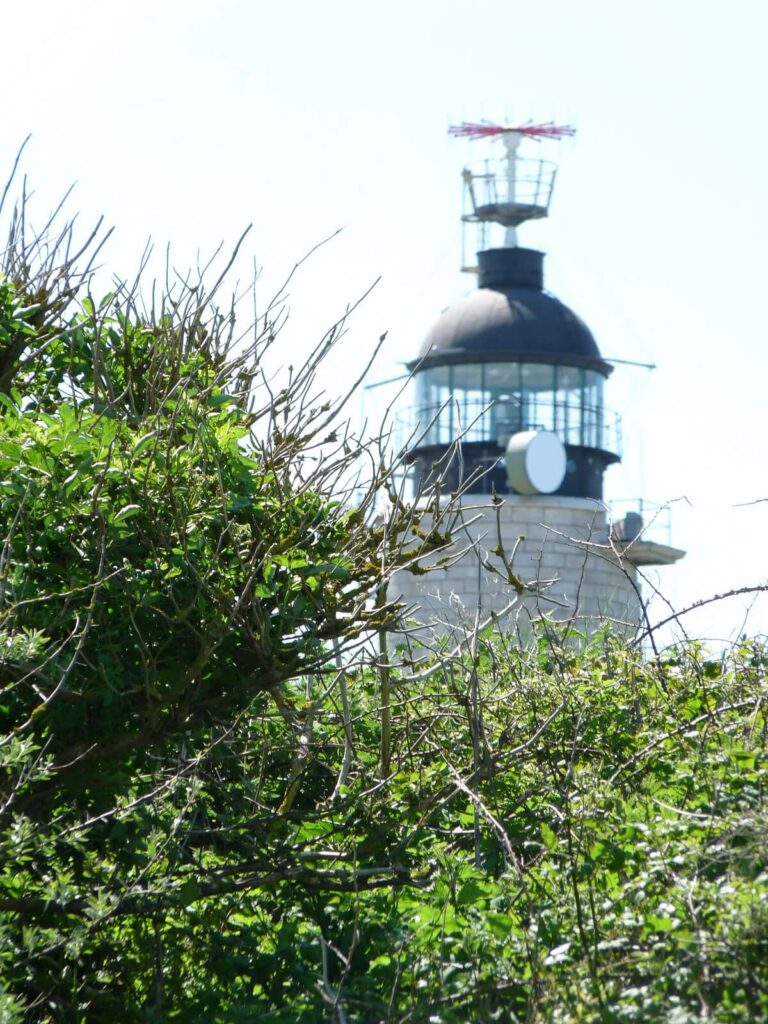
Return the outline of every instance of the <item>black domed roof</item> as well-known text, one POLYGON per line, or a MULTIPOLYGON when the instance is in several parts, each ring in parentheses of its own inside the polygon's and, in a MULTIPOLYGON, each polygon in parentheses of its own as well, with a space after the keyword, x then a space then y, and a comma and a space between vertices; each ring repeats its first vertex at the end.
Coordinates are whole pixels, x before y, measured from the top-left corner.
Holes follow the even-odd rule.
POLYGON ((419 357, 411 366, 420 368, 449 363, 500 361, 527 362, 553 362, 595 369, 607 376, 612 368, 602 357, 590 329, 576 314, 555 297, 543 291, 543 252, 516 247, 479 252, 479 289, 447 309, 429 332, 422 346, 419 357))

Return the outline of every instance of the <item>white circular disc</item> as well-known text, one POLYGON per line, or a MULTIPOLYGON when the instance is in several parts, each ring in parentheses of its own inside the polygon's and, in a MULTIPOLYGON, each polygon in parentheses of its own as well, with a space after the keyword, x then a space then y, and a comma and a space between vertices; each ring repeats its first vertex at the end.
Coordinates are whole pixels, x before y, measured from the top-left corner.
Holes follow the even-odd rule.
POLYGON ((566 468, 566 454, 563 444, 555 434, 550 432, 538 432, 527 447, 526 456, 526 469, 528 478, 535 489, 538 493, 551 493, 558 489, 564 479, 566 468))
POLYGON ((507 446, 506 456, 507 474, 511 485, 518 493, 531 495, 552 493, 560 487, 565 475, 567 458, 564 446, 556 434, 546 431, 527 431, 516 434, 511 437, 507 446))

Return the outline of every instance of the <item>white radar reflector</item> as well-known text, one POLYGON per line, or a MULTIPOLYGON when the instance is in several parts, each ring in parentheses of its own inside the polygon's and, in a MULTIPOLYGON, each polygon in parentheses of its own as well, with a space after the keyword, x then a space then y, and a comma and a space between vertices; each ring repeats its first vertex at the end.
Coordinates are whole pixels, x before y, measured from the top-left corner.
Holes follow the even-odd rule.
POLYGON ((506 447, 505 460, 509 483, 517 493, 527 495, 552 493, 560 487, 565 476, 567 459, 564 446, 557 435, 548 431, 524 431, 512 435, 506 447))

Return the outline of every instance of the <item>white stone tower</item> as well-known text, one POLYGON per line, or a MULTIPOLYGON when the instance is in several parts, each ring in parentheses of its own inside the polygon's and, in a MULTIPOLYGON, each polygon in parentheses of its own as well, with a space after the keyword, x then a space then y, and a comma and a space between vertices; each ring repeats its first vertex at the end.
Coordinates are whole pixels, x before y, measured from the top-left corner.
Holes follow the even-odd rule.
POLYGON ((641 515, 632 512, 613 524, 603 501, 603 474, 621 458, 621 422, 604 405, 604 386, 612 370, 583 320, 543 288, 543 253, 517 245, 517 228, 527 220, 547 216, 555 174, 553 163, 519 158, 518 148, 525 137, 559 138, 574 131, 553 125, 498 126, 464 124, 453 134, 499 139, 506 147, 504 159, 465 169, 465 230, 475 234, 478 258, 463 261, 462 269, 477 273, 479 289, 445 311, 428 334, 417 358, 410 365, 417 400, 402 419, 412 441, 409 458, 415 483, 426 494, 439 474, 441 494, 462 490, 461 509, 451 547, 433 556, 450 567, 416 575, 404 571, 396 575, 390 592, 412 610, 412 618, 434 630, 488 618, 493 611, 508 617, 507 626, 527 629, 530 619, 546 615, 590 629, 607 618, 624 631, 636 629, 642 614, 637 566, 670 564, 684 555, 684 551, 646 539, 641 515), (468 554, 455 561, 453 556, 465 548, 468 554))

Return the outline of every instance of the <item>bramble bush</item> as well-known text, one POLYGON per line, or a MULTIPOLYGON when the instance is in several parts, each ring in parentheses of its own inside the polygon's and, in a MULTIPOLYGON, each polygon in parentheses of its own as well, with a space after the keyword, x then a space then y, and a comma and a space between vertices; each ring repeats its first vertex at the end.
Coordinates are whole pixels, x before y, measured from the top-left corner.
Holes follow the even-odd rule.
POLYGON ((383 438, 362 444, 342 422, 343 404, 317 394, 316 373, 340 326, 322 338, 306 366, 276 386, 264 365, 275 351, 275 307, 241 331, 234 304, 222 311, 203 277, 186 280, 145 310, 137 286, 118 285, 100 302, 90 296, 95 235, 76 256, 71 225, 28 238, 24 210, 13 217, 0 283, 0 1022, 307 1022, 664 1021, 742 1021, 768 1018, 767 650, 759 641, 743 642, 717 658, 691 643, 650 658, 606 628, 590 638, 544 622, 526 648, 492 623, 455 644, 390 661, 388 635, 403 611, 386 597, 388 577, 451 539, 451 504, 437 528, 419 537, 417 507, 404 501, 383 438))

